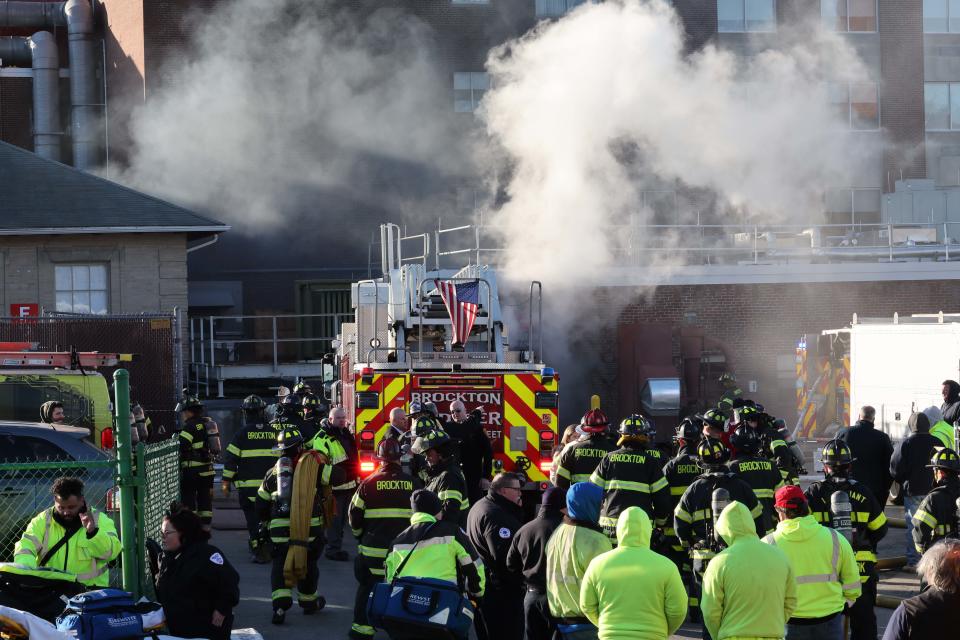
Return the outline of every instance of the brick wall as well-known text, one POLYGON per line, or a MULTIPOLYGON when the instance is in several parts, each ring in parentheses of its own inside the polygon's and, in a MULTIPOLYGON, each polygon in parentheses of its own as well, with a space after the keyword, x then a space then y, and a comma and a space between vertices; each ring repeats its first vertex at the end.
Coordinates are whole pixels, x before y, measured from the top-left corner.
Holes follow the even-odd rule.
POLYGON ((849 324, 854 313, 864 317, 892 317, 896 311, 902 315, 960 310, 960 280, 856 283, 665 286, 632 295, 624 302, 624 289, 600 289, 595 292, 597 309, 609 304, 620 311, 615 322, 595 334, 588 343, 601 355, 590 374, 590 387, 584 393, 599 392, 604 398, 604 405, 618 408, 620 416, 636 409, 636 399, 619 397, 617 388, 618 354, 616 325, 669 323, 677 326, 686 320, 704 330, 704 336, 722 341, 735 359, 733 367, 744 389, 750 379, 758 382, 757 398, 775 413, 795 419, 794 378, 777 378, 777 358, 783 356, 793 357, 799 335, 844 327, 849 324))

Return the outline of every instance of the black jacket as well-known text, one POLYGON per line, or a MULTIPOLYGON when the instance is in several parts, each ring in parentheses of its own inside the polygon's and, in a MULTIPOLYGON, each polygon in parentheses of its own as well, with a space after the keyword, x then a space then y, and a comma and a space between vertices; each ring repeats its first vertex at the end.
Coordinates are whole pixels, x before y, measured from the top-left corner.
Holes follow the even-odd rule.
POLYGON ((506 564, 507 555, 514 536, 522 525, 523 514, 522 507, 511 502, 491 489, 486 496, 478 501, 469 511, 466 530, 469 539, 483 560, 487 572, 488 584, 493 587, 519 587, 520 576, 509 571, 506 564))
POLYGON ((931 588, 917 596, 904 600, 890 619, 884 635, 884 640, 923 640, 949 637, 950 633, 946 630, 960 628, 960 594, 944 592, 936 588, 931 588))
POLYGON ((764 510, 767 528, 772 529, 776 527, 777 517, 774 508, 774 498, 776 490, 784 484, 781 473, 775 462, 760 456, 744 456, 728 462, 728 469, 747 483, 751 488, 764 510))
POLYGON ((723 488, 729 492, 730 500, 740 502, 750 510, 758 536, 766 535, 767 527, 763 509, 749 485, 734 474, 723 471, 706 472, 687 488, 675 510, 675 533, 685 547, 692 547, 698 543, 709 542, 713 525, 712 496, 714 489, 723 488))
POLYGON ((225 450, 223 460, 223 479, 232 481, 238 489, 241 500, 255 501, 258 489, 267 472, 273 467, 279 455, 271 451, 276 442, 278 432, 274 422, 268 425, 258 423, 246 426, 235 434, 232 441, 225 450))
POLYGON ((918 552, 923 553, 936 542, 947 536, 956 537, 960 534, 958 530, 956 501, 960 494, 960 481, 955 477, 946 477, 931 490, 923 500, 913 517, 913 540, 918 552))
POLYGON ((890 460, 893 453, 893 446, 888 435, 876 429, 873 422, 860 420, 855 425, 841 430, 836 437, 848 445, 854 458, 851 474, 853 478, 866 486, 881 505, 885 504, 893 480, 890 471, 890 460))
POLYGON ((813 483, 805 492, 811 513, 819 524, 833 529, 835 525, 831 511, 831 498, 836 491, 844 491, 849 495, 851 506, 851 522, 854 532, 852 546, 861 576, 872 576, 874 566, 877 560, 876 552, 878 544, 887 533, 888 527, 883 508, 865 485, 854 480, 838 477, 831 477, 822 481, 813 483))
POLYGON ((546 586, 546 548, 550 537, 563 521, 563 513, 557 510, 542 509, 535 519, 523 525, 515 534, 509 548, 506 561, 507 568, 510 572, 522 575, 527 587, 534 589, 541 593, 545 592, 546 586))
POLYGON ((946 400, 941 406, 942 419, 948 424, 952 426, 960 417, 960 388, 953 387, 950 394, 946 400))
POLYGON ((443 505, 443 520, 454 523, 462 528, 466 526, 467 512, 469 508, 469 503, 466 482, 462 472, 455 458, 451 458, 434 467, 427 466, 425 470, 427 479, 424 487, 436 494, 443 505))
POLYGON ((606 434, 594 434, 587 438, 568 444, 561 453, 558 462, 556 480, 556 486, 567 490, 574 483, 589 481, 591 475, 606 455, 617 447, 606 434))
POLYGON ((232 610, 239 602, 239 575, 217 547, 199 542, 185 547, 177 553, 165 553, 161 556, 156 585, 157 598, 164 609, 169 630, 172 635, 190 638, 205 638, 224 639, 229 638, 232 625, 232 610), (222 627, 218 629, 212 626, 211 621, 214 610, 220 612, 226 618, 222 627))
POLYGON ((933 478, 932 469, 928 468, 935 447, 942 446, 940 440, 928 433, 913 433, 896 447, 890 462, 890 472, 894 480, 901 484, 905 495, 914 496, 922 496, 927 494, 933 486, 933 478))
POLYGON ((605 455, 589 480, 602 488, 604 493, 599 522, 609 537, 616 539, 616 523, 620 514, 632 505, 642 508, 656 527, 662 527, 672 520, 670 492, 667 481, 664 477, 660 458, 644 448, 628 444, 605 455))
POLYGON ((481 478, 490 478, 492 473, 493 455, 492 445, 477 415, 472 414, 462 424, 452 421, 445 423, 445 430, 448 434, 457 444, 457 457, 460 463, 465 478, 469 484, 479 483, 481 478))
POLYGON ((412 477, 404 472, 399 464, 389 464, 382 467, 363 481, 352 498, 348 513, 349 523, 352 531, 359 541, 359 554, 365 567, 382 571, 386 550, 399 533, 408 527, 411 515, 410 500, 412 493, 419 485, 412 477))

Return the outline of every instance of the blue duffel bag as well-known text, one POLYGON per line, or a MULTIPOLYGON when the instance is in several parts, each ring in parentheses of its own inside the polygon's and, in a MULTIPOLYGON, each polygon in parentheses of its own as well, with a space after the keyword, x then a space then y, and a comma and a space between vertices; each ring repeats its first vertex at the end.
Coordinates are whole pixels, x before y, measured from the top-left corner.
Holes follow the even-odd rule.
MULTIPOLYGON (((458 585, 444 580, 414 577, 396 577, 389 583, 377 583, 368 598, 367 613, 371 625, 385 630, 393 640, 462 640, 467 638, 474 619, 474 608, 470 600, 463 595, 458 585)), ((419 540, 396 569, 395 576, 399 576, 406 562, 413 555, 419 540)), ((424 532, 425 537, 433 525, 424 532)))
POLYGON ((162 623, 162 611, 157 603, 138 603, 134 601, 132 594, 118 589, 105 588, 76 595, 69 599, 65 610, 56 620, 57 629, 78 640, 123 640, 148 636, 157 626, 157 622, 162 623))

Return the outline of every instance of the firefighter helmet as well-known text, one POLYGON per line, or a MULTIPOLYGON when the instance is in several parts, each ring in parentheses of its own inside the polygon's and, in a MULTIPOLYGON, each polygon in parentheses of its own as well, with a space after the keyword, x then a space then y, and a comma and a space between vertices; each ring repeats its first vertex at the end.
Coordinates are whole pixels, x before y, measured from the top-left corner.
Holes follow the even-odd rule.
POLYGON ((289 452, 293 449, 298 449, 303 446, 304 440, 300 431, 295 428, 286 428, 279 432, 276 441, 276 445, 271 449, 275 453, 279 453, 284 454, 289 452))
POLYGON ((632 414, 621 422, 618 432, 621 436, 632 437, 651 438, 655 436, 656 432, 655 428, 648 419, 641 415, 637 414, 632 414))
POLYGON ((702 465, 706 467, 722 465, 728 461, 730 456, 730 451, 721 440, 708 437, 702 440, 698 445, 697 450, 697 455, 702 465))
POLYGON ((293 393, 304 395, 302 394, 312 393, 312 389, 310 385, 303 381, 298 381, 292 389, 293 393))
POLYGON ((413 453, 421 455, 432 449, 437 450, 440 454, 445 454, 449 452, 449 446, 452 441, 449 435, 441 429, 434 429, 425 435, 417 437, 411 447, 413 453))
POLYGON ((582 431, 589 434, 596 433, 602 433, 606 432, 609 426, 609 420, 602 410, 598 409, 591 409, 585 413, 581 421, 580 427, 582 431))
POLYGON ((382 462, 396 462, 400 461, 402 454, 400 444, 396 438, 386 437, 381 439, 377 447, 375 457, 382 462))
POLYGON ((701 419, 703 423, 711 427, 723 429, 726 419, 722 413, 715 409, 710 409, 703 414, 697 417, 701 419))
POLYGON ((290 393, 282 398, 280 404, 287 408, 301 407, 301 400, 300 396, 294 393, 290 393))
POLYGON ((290 389, 285 386, 279 386, 277 390, 277 394, 276 395, 278 398, 282 398, 290 394, 290 389))
POLYGON ((433 431, 442 431, 443 429, 436 419, 431 414, 422 414, 417 418, 413 428, 413 435, 416 437, 422 437, 430 435, 433 431))
POLYGON ((960 458, 955 450, 948 448, 942 448, 934 454, 928 467, 951 471, 955 473, 960 473, 960 458))
POLYGON ((723 385, 736 385, 736 376, 731 372, 725 372, 719 377, 718 381, 723 385))
POLYGON ((302 396, 301 401, 301 405, 305 408, 309 408, 313 410, 317 410, 321 404, 320 398, 311 392, 307 392, 302 396))
POLYGON ((740 407, 736 410, 737 414, 737 422, 741 423, 741 424, 748 420, 755 421, 761 421, 762 412, 754 405, 751 404, 740 407))
POLYGON ((743 426, 739 426, 730 437, 730 442, 733 447, 740 451, 750 454, 755 454, 760 451, 762 444, 759 434, 753 429, 743 426))
POLYGON ((263 411, 265 408, 265 402, 257 395, 248 395, 243 401, 241 407, 243 411, 254 412, 263 411))
POLYGON ((180 412, 191 410, 202 410, 204 405, 197 397, 190 395, 185 395, 175 407, 175 411, 179 413, 180 412))
POLYGON ((835 439, 828 442, 821 451, 821 462, 825 465, 836 468, 849 465, 854 461, 851 449, 843 440, 835 439))
POLYGON ((692 443, 700 439, 703 420, 697 416, 688 416, 682 420, 677 427, 674 439, 676 441, 683 440, 692 443))

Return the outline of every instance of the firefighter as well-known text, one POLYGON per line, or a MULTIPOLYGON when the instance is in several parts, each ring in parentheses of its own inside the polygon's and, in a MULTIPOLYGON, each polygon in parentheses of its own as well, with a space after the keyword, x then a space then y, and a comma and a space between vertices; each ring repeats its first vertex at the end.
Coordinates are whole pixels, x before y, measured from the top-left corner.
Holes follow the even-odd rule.
POLYGON ((701 415, 697 416, 702 427, 702 437, 709 437, 721 440, 725 446, 729 447, 729 442, 730 434, 727 430, 728 421, 726 416, 717 409, 709 409, 701 415))
MULTIPOLYGON (((685 418, 678 426, 674 439, 678 449, 678 454, 663 466, 663 474, 667 482, 670 495, 670 512, 673 513, 686 489, 694 482, 701 472, 696 454, 696 448, 701 436, 700 420, 695 416, 685 418)), ((672 517, 668 517, 668 521, 664 530, 666 543, 669 547, 669 557, 673 560, 687 585, 691 584, 692 567, 688 554, 676 536, 672 517)))
POLYGON ((722 489, 726 491, 726 501, 739 501, 749 510, 753 518, 758 536, 764 535, 763 509, 749 485, 728 470, 726 464, 729 458, 729 449, 719 440, 707 437, 697 445, 697 459, 703 472, 684 492, 674 512, 674 526, 676 534, 684 548, 688 550, 693 570, 693 582, 690 595, 691 615, 699 620, 699 597, 701 581, 710 559, 726 546, 715 530, 715 523, 720 514, 713 512, 714 490, 722 489))
POLYGON ((955 450, 944 448, 934 453, 929 466, 933 468, 935 486, 923 499, 914 516, 913 539, 918 552, 924 553, 936 542, 946 537, 960 538, 960 515, 957 502, 960 497, 960 458, 955 450))
POLYGON ((302 415, 301 430, 305 442, 310 443, 320 429, 321 421, 323 417, 322 408, 322 404, 320 398, 311 393, 307 393, 301 396, 302 415))
POLYGON ((286 428, 277 435, 274 451, 278 456, 276 463, 267 473, 258 490, 256 505, 259 517, 266 526, 270 540, 273 544, 271 577, 273 624, 283 624, 287 610, 292 606, 292 586, 297 586, 298 602, 305 615, 314 614, 325 606, 327 600, 317 592, 319 574, 318 560, 324 544, 323 525, 331 510, 332 498, 331 483, 340 481, 340 473, 323 454, 313 451, 303 451, 303 439, 298 429, 286 428), (298 481, 299 477, 310 479, 312 465, 316 465, 316 482, 298 481), (311 460, 298 477, 297 471, 307 458, 311 460), (293 535, 299 532, 302 537, 294 540, 293 535))
POLYGON ((179 434, 181 469, 181 488, 183 504, 201 517, 205 527, 209 532, 213 514, 212 507, 214 471, 213 463, 218 460, 221 450, 219 428, 216 422, 203 414, 204 406, 195 396, 184 396, 175 409, 180 415, 182 427, 179 434))
POLYGON ((717 409, 727 417, 731 417, 735 409, 742 407, 744 403, 743 392, 737 384, 736 377, 732 372, 724 372, 718 380, 723 390, 722 396, 717 405, 717 409))
POLYGON ((293 428, 300 431, 303 425, 302 400, 300 396, 293 393, 289 393, 280 400, 278 413, 274 420, 283 424, 283 428, 293 428))
POLYGON ((642 507, 656 527, 663 529, 672 513, 669 487, 658 458, 653 456, 645 447, 652 439, 656 429, 647 419, 637 414, 632 414, 621 422, 619 429, 620 437, 617 444, 620 448, 607 454, 601 461, 589 480, 603 489, 604 493, 599 523, 614 544, 616 543, 616 528, 619 515, 630 506, 642 507))
POLYGON ((581 419, 580 430, 585 434, 581 439, 565 447, 558 462, 556 478, 556 486, 566 490, 573 484, 580 482, 587 482, 603 458, 610 452, 617 448, 608 435, 609 421, 604 413, 599 409, 591 409, 581 419))
POLYGON ((784 483, 780 471, 771 460, 759 455, 762 444, 761 437, 753 430, 740 425, 731 437, 731 444, 734 449, 734 458, 728 464, 729 470, 744 480, 751 488, 763 508, 767 533, 771 533, 775 527, 778 520, 774 507, 774 494, 784 483))
POLYGON ((267 406, 265 413, 269 421, 273 421, 279 417, 281 412, 281 405, 284 398, 291 393, 289 388, 285 386, 278 386, 276 397, 276 402, 267 406))
POLYGON ((221 487, 222 494, 227 497, 231 482, 236 487, 241 508, 245 518, 249 537, 248 544, 253 562, 260 564, 269 562, 269 547, 259 534, 259 519, 255 509, 257 490, 266 474, 275 463, 278 455, 272 450, 280 427, 278 423, 265 424, 265 404, 259 396, 249 395, 242 403, 244 427, 236 433, 225 451, 221 487))
POLYGON ((416 433, 426 433, 417 437, 412 446, 413 453, 424 456, 426 464, 425 472, 427 479, 425 488, 436 494, 442 503, 442 519, 453 523, 465 530, 469 504, 465 479, 453 453, 454 443, 433 417, 424 415, 419 418, 415 427, 416 433))
POLYGON ((788 435, 785 430, 778 427, 774 419, 761 411, 756 405, 747 405, 738 409, 737 414, 739 425, 753 430, 759 437, 761 441, 761 455, 770 456, 775 461, 784 483, 797 484, 800 470, 796 464, 788 444, 788 435))
POLYGON ((850 541, 859 570, 862 593, 855 603, 847 607, 846 613, 850 618, 851 640, 874 640, 877 636, 877 625, 874 610, 876 598, 878 577, 875 567, 877 560, 877 546, 887 532, 887 521, 882 507, 866 485, 850 478, 853 460, 851 451, 844 441, 836 439, 827 443, 821 451, 821 459, 824 469, 825 481, 813 483, 805 492, 810 510, 816 521, 824 526, 836 529, 845 524, 846 514, 833 513, 833 495, 839 491, 846 493, 849 499, 852 534, 850 541))
POLYGON ((391 542, 407 527, 411 516, 410 500, 415 487, 414 479, 401 468, 401 447, 395 438, 383 438, 378 445, 375 456, 380 462, 379 469, 362 482, 351 500, 349 512, 349 524, 354 535, 358 540, 359 553, 355 560, 355 574, 358 584, 355 602, 353 623, 348 636, 357 640, 366 640, 373 637, 374 629, 368 622, 366 610, 369 595, 376 583, 384 580, 384 560, 391 542))

